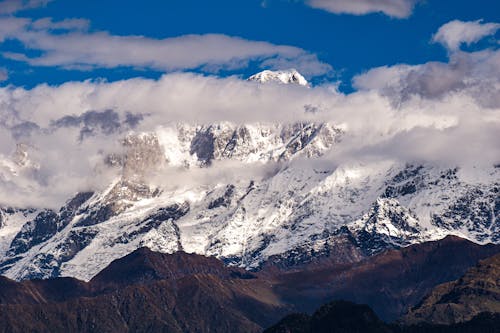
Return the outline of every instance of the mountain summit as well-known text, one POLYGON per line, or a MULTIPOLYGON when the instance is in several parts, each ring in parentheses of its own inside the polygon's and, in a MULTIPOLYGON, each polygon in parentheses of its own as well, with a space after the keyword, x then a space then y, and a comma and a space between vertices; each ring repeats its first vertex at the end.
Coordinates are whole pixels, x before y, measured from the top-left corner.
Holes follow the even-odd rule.
POLYGON ((290 69, 288 70, 283 70, 277 71, 265 70, 249 77, 247 81, 255 81, 260 83, 275 82, 285 84, 296 84, 304 86, 308 86, 308 82, 296 69, 290 69))

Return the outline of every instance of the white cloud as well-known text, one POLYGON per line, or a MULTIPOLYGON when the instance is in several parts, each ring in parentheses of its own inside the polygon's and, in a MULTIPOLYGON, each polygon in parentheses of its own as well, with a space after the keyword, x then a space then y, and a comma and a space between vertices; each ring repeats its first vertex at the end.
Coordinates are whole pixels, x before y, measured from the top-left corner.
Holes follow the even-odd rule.
POLYGON ((5 14, 12 14, 22 10, 31 9, 44 6, 53 0, 4 0, 0 2, 0 15, 5 14))
MULTIPOLYGON (((362 91, 374 90, 392 98, 394 103, 399 104, 416 96, 420 98, 433 99, 439 99, 447 97, 450 93, 458 92, 473 98, 480 104, 485 107, 495 108, 500 107, 500 96, 498 92, 500 88, 500 50, 488 49, 469 53, 457 50, 449 52, 449 62, 430 62, 419 65, 408 65, 402 64, 391 66, 384 66, 372 69, 367 72, 353 78, 353 86, 362 91)), ((463 42, 469 43, 478 40, 486 34, 490 34, 500 27, 498 24, 482 24, 478 21, 463 25, 459 23, 460 29, 453 28, 457 21, 443 25, 434 36, 433 41, 440 41, 452 49, 459 46, 463 42), (463 27, 479 27, 479 30, 467 29, 463 27)))
MULTIPOLYGON (((342 125, 347 131, 345 137, 326 158, 334 164, 346 162, 379 160, 426 161, 456 165, 468 164, 489 165, 499 162, 500 118, 500 106, 485 108, 467 87, 447 90, 440 98, 430 98, 424 95, 412 95, 400 106, 392 102, 399 96, 383 94, 376 87, 347 95, 333 91, 328 87, 313 87, 309 89, 297 86, 261 85, 233 77, 225 78, 178 73, 165 75, 158 80, 144 79, 133 79, 114 82, 70 82, 57 86, 40 85, 30 90, 11 87, 0 88, 0 123, 3 128, 0 133, 8 133, 8 129, 27 130, 21 141, 33 143, 32 159, 41 167, 36 172, 20 175, 11 182, 0 181, 0 194, 10 192, 10 196, 0 195, 18 204, 37 203, 55 207, 78 190, 92 188, 108 182, 110 174, 99 168, 105 152, 118 150, 118 142, 128 127, 122 127, 128 114, 144 114, 144 119, 137 124, 136 131, 150 131, 179 122, 204 123, 227 121, 238 123, 261 122, 327 121, 342 125), (304 105, 318 105, 321 111, 314 113, 304 111, 304 105), (89 126, 93 132, 82 140, 83 126, 89 126), (89 110, 111 109, 115 112, 89 113, 89 110), (54 128, 54 122, 66 116, 71 116, 54 128), (29 126, 15 126, 32 122, 40 128, 29 126), (102 171, 96 175, 96 168, 102 171)), ((180 177, 204 180, 205 175, 224 174, 224 170, 208 170, 207 173, 160 175, 166 179, 180 177)), ((0 140, 0 154, 7 156, 14 150, 16 140, 8 136, 0 140)), ((251 175, 268 171, 257 169, 247 171, 251 175)), ((240 166, 232 164, 228 168, 238 170, 240 166)), ((164 171, 176 173, 172 168, 164 171)), ((492 91, 480 94, 497 94, 492 91)))
POLYGON ((28 49, 42 52, 40 56, 31 57, 21 53, 3 52, 3 56, 10 59, 26 62, 34 66, 59 66, 71 68, 91 68, 95 67, 108 68, 127 66, 165 71, 170 71, 201 68, 238 68, 245 67, 249 61, 267 62, 269 66, 286 64, 291 65, 309 75, 323 74, 331 70, 331 66, 320 61, 315 55, 296 47, 284 45, 277 45, 266 42, 249 40, 220 34, 188 35, 163 39, 155 39, 142 36, 118 36, 103 32, 89 33, 82 31, 74 31, 85 29, 89 23, 83 20, 68 20, 60 22, 52 22, 49 18, 33 22, 19 19, 0 19, 0 41, 6 38, 17 39, 28 49), (55 34, 50 32, 54 29, 73 30, 55 34))
POLYGON ((472 21, 466 22, 458 20, 454 20, 441 26, 432 39, 433 42, 441 44, 451 51, 457 51, 463 43, 468 45, 477 42, 487 36, 495 34, 500 28, 500 24, 496 23, 482 23, 482 20, 472 21))
POLYGON ((307 0, 306 2, 309 6, 338 14, 347 14, 362 15, 379 12, 392 17, 399 18, 405 18, 411 15, 412 12, 415 5, 420 0, 307 0))

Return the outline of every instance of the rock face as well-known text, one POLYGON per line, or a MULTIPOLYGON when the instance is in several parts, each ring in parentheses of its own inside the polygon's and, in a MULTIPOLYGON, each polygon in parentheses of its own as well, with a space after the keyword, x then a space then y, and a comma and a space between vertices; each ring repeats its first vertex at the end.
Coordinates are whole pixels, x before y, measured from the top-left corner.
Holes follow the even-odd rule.
POLYGON ((481 312, 500 313, 500 253, 494 256, 483 260, 475 267, 468 270, 460 279, 437 286, 436 288, 403 318, 403 322, 408 323, 416 323, 423 322, 439 324, 450 324, 468 321, 481 312))

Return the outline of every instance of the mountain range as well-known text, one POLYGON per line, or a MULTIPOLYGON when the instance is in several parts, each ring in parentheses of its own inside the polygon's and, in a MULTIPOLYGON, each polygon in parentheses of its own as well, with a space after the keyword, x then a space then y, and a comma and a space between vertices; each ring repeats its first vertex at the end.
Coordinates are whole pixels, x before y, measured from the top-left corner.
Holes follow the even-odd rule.
MULTIPOLYGON (((257 271, 269 260, 291 266, 310 261, 336 250, 339 263, 351 263, 384 251, 455 235, 480 244, 500 242, 500 196, 500 170, 498 166, 461 168, 414 162, 380 161, 365 163, 336 164, 324 158, 350 133, 341 124, 305 122, 293 123, 285 122, 238 124, 226 122, 202 125, 179 123, 162 126, 155 132, 142 133, 128 132, 121 141, 122 151, 107 154, 103 162, 106 167, 115 170, 117 175, 103 190, 77 193, 58 209, 4 207, 0 209, 0 273, 17 280, 66 276, 89 280, 112 261, 145 246, 164 253, 185 252, 217 257, 227 264, 257 271), (176 178, 164 179, 165 170, 175 170, 176 178)), ((264 72, 249 78, 257 84, 294 84, 306 86, 305 80, 297 71, 264 72)), ((4 162, 13 178, 18 173, 38 167, 29 160, 30 145, 20 143, 12 159, 4 162)))
POLYGON ((442 240, 413 245, 402 249, 387 251, 356 263, 340 265, 323 259, 323 264, 311 263, 285 271, 282 266, 268 266, 258 272, 249 272, 241 268, 229 267, 216 258, 184 253, 165 254, 141 248, 111 263, 88 282, 66 277, 43 280, 28 280, 17 282, 4 277, 0 277, 0 332, 90 332, 260 332, 276 323, 287 314, 295 312, 311 313, 323 304, 334 299, 344 299, 370 305, 383 320, 392 321, 401 317, 410 308, 414 308, 424 296, 430 294, 436 285, 459 278, 478 261, 499 252, 498 245, 481 246, 459 238, 450 236, 442 240))

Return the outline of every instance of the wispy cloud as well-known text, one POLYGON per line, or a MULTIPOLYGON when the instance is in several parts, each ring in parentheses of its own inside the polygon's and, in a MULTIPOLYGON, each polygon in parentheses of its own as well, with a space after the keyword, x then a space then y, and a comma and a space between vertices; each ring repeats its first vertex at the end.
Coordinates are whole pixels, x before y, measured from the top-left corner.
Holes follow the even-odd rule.
POLYGON ((33 22, 25 19, 5 18, 0 20, 0 41, 6 38, 18 40, 28 49, 38 51, 42 54, 32 57, 22 53, 3 52, 3 56, 12 60, 22 61, 34 66, 58 66, 70 68, 111 68, 123 66, 153 69, 161 71, 171 71, 202 68, 234 69, 246 67, 249 61, 256 61, 271 67, 285 63, 301 70, 308 75, 321 75, 331 70, 331 66, 320 61, 317 56, 300 48, 284 45, 276 45, 268 42, 247 40, 242 38, 219 34, 187 35, 172 38, 156 39, 143 36, 120 36, 102 32, 91 33, 84 31, 89 25, 85 20, 67 20, 60 22, 44 19, 33 22), (68 30, 61 33, 51 33, 55 29, 68 30))
POLYGON ((44 6, 53 0, 4 0, 0 2, 0 15, 5 14, 12 14, 24 10, 31 9, 44 6))
POLYGON ((500 28, 500 24, 496 23, 483 23, 482 20, 464 22, 459 20, 454 20, 440 27, 436 34, 433 36, 432 41, 441 44, 451 51, 457 51, 463 43, 469 45, 479 41, 485 37, 496 33, 500 28))
POLYGON ((56 30, 75 31, 73 30, 80 31, 84 31, 88 29, 90 25, 90 21, 85 19, 65 19, 61 21, 54 22, 51 18, 45 17, 47 18, 42 18, 35 21, 30 26, 35 30, 56 30))
POLYGON ((321 9, 332 13, 339 14, 365 15, 372 13, 382 13, 389 16, 397 18, 405 18, 410 16, 415 5, 420 0, 306 0, 306 4, 314 8, 321 9))

